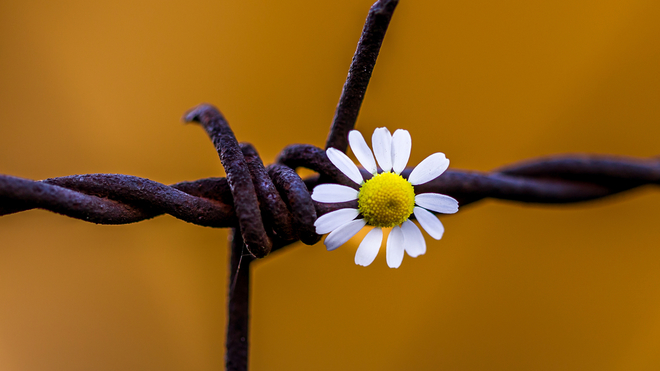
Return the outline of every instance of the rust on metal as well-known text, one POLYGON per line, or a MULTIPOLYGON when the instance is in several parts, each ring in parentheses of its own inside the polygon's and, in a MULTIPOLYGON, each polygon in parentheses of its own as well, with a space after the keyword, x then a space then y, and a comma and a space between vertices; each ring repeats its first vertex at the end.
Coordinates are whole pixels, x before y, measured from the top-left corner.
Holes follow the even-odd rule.
MULTIPOLYGON (((298 241, 312 245, 320 240, 313 226, 317 216, 345 207, 357 208, 357 201, 336 204, 316 203, 311 200, 310 191, 318 184, 330 182, 359 187, 329 162, 324 149, 310 145, 291 145, 282 150, 275 163, 265 167, 254 147, 246 143, 239 144, 223 115, 214 106, 202 104, 189 111, 184 117, 185 122, 199 122, 213 142, 227 174, 227 178, 210 178, 167 185, 139 177, 115 174, 97 174, 75 175, 36 181, 0 174, 0 216, 37 208, 99 224, 128 224, 166 214, 197 225, 221 228, 233 228, 230 250, 230 278, 228 307, 226 370, 246 371, 248 366, 250 261, 298 241), (296 172, 298 168, 311 169, 318 174, 302 180, 296 172)), ((529 203, 557 204, 580 202, 598 199, 648 184, 660 184, 660 162, 657 158, 645 159, 589 155, 562 155, 526 161, 486 173, 451 169, 432 181, 415 187, 417 193, 432 192, 450 195, 458 200, 462 207, 486 198, 494 198, 529 203)), ((353 129, 381 46, 398 0, 379 0, 371 7, 346 79, 326 143, 326 148, 333 147, 345 152, 348 145, 348 132, 353 129)), ((411 170, 406 168, 402 174, 406 178, 411 170)), ((367 171, 361 170, 365 177, 370 177, 367 171)))

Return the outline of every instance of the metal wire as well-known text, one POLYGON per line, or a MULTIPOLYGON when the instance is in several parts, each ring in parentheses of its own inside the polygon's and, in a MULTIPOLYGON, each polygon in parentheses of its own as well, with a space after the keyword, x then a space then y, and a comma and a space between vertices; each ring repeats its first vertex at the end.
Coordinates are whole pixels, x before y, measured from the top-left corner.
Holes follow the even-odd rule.
MULTIPOLYGON (((240 226, 242 233, 260 233, 258 237, 270 240, 275 249, 299 240, 311 245, 320 239, 314 232, 313 223, 317 216, 349 205, 355 207, 355 203, 331 204, 316 203, 311 200, 309 191, 320 182, 318 175, 302 181, 293 170, 303 167, 319 172, 327 181, 355 186, 330 163, 322 149, 309 145, 288 146, 279 156, 278 163, 264 167, 252 145, 243 144, 240 154, 250 161, 244 164, 251 188, 234 187, 233 192, 227 178, 210 178, 168 186, 154 181, 129 175, 107 174, 76 175, 35 181, 0 174, 0 215, 39 208, 98 224, 127 224, 167 214, 188 222, 204 226, 224 228, 240 226), (237 215, 240 209, 235 209, 236 195, 258 199, 257 216, 241 221, 237 215)), ((545 204, 572 203, 598 199, 644 185, 660 183, 660 162, 657 158, 647 159, 585 155, 563 155, 522 162, 488 173, 450 169, 434 181, 414 187, 417 193, 432 192, 446 194, 456 198, 462 206, 487 198, 545 204)), ((226 167, 229 180, 234 171, 226 167)), ((403 173, 404 177, 412 170, 407 168, 403 173)))
MULTIPOLYGON (((358 187, 329 161, 323 149, 310 145, 292 145, 281 151, 276 163, 265 167, 255 148, 245 143, 239 144, 222 114, 213 106, 204 103, 192 109, 184 117, 184 121, 200 123, 213 142, 227 174, 227 178, 210 178, 178 183, 168 186, 145 178, 116 174, 97 174, 75 175, 36 181, 0 174, 0 216, 38 208, 98 224, 128 224, 166 214, 202 226, 234 229, 231 247, 231 271, 236 277, 229 282, 226 370, 247 370, 249 323, 249 265, 254 257, 260 258, 275 250, 297 241, 312 245, 321 239, 315 232, 313 223, 319 215, 345 207, 357 208, 357 201, 338 204, 314 203, 309 192, 318 184, 330 182, 358 187), (311 169, 319 174, 302 181, 295 170, 301 167, 311 169), (252 255, 243 256, 244 246, 252 255)), ((451 169, 433 181, 414 187, 417 193, 434 192, 453 196, 463 206, 488 198, 492 198, 531 203, 572 203, 598 199, 648 184, 660 184, 660 160, 578 154, 556 156, 521 162, 488 173, 451 169)), ((354 128, 362 101, 385 34, 398 0, 378 0, 371 8, 349 70, 325 147, 333 147, 346 152, 348 132, 354 128)), ((412 169, 405 169, 402 175, 407 177, 412 169)), ((363 170, 364 177, 371 176, 363 170)))

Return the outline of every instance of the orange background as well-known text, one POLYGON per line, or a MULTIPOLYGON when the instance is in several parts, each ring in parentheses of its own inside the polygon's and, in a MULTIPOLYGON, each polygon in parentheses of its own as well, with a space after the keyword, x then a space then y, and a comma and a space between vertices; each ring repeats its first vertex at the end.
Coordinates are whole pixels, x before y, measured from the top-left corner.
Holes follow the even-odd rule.
MULTIPOLYGON (((253 270, 251 370, 654 370, 660 368, 660 194, 652 186, 602 201, 566 206, 538 206, 488 200, 444 219, 446 235, 417 260, 406 256, 400 269, 388 269, 382 252, 368 269, 353 264, 356 242, 329 253, 321 244, 311 247, 298 244, 256 263, 253 270)), ((35 179, 84 173, 124 173, 169 183, 224 174, 213 147, 200 127, 180 125, 181 113, 200 102, 214 103, 225 113, 239 140, 253 143, 268 164, 287 143, 323 145, 370 0, 196 1, 3 1, 0 5, 0 173, 35 179)), ((649 157, 660 153, 660 4, 657 0, 458 2, 402 0, 391 24, 357 126, 368 137, 377 126, 408 129, 413 137, 412 165, 435 151, 445 152, 455 168, 487 170, 531 157, 568 152, 602 153, 649 157)), ((43 211, 29 211, 0 218, 0 368, 4 370, 215 370, 222 369, 227 275, 227 231, 195 226, 167 216, 126 226, 99 226, 43 211)))

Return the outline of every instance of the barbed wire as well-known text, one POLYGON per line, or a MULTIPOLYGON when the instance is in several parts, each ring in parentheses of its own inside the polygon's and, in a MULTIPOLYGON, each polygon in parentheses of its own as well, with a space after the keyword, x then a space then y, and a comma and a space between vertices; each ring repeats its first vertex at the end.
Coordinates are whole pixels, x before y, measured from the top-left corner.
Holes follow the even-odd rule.
MULTIPOLYGON (((254 257, 259 258, 297 241, 312 245, 322 238, 315 233, 314 222, 318 216, 345 207, 357 208, 357 201, 333 204, 313 202, 309 194, 315 185, 331 182, 358 188, 328 160, 324 149, 311 145, 299 144, 285 147, 274 164, 265 166, 253 145, 238 142, 221 112, 209 104, 201 104, 184 115, 184 121, 199 123, 213 141, 227 176, 223 178, 209 178, 167 185, 148 179, 122 174, 89 174, 60 177, 37 181, 0 174, 0 216, 38 208, 86 221, 101 224, 128 224, 167 214, 197 225, 220 228, 233 228, 230 267, 234 277, 229 286, 226 365, 228 370, 247 370, 249 326, 249 265, 254 257), (310 169, 319 174, 303 180, 295 173, 298 168, 310 169), (243 248, 248 248, 249 256, 243 253, 243 248)), ((581 202, 602 198, 648 184, 660 184, 660 158, 648 159, 576 154, 553 156, 525 161, 488 172, 482 172, 451 169, 432 181, 415 187, 415 193, 435 192, 448 195, 457 199, 462 207, 487 198, 542 204, 557 204, 581 202)), ((353 129, 383 40, 398 0, 379 0, 371 7, 346 79, 326 143, 326 149, 333 147, 346 153, 348 132, 353 129)), ((409 167, 401 173, 406 179, 411 171, 409 167)), ((361 170, 365 179, 371 176, 366 170, 361 170)))
MULTIPOLYGON (((317 216, 344 207, 356 207, 356 201, 336 204, 318 203, 311 200, 310 189, 324 181, 356 186, 334 167, 321 148, 309 145, 293 145, 284 149, 274 164, 265 167, 254 148, 248 144, 235 144, 244 162, 235 167, 227 161, 238 161, 235 156, 223 161, 228 178, 210 178, 178 183, 169 186, 144 178, 118 174, 95 174, 77 175, 34 181, 0 174, 0 216, 36 208, 44 209, 71 217, 99 224, 128 224, 166 214, 197 225, 221 228, 239 227, 251 253, 261 258, 270 251, 269 245, 276 249, 299 240, 312 245, 321 237, 315 234, 313 224, 317 216), (320 174, 303 180, 294 171, 302 166, 320 174), (236 171, 245 182, 236 185, 236 171), (236 205, 257 205, 242 209, 236 205)), ((575 203, 602 198, 648 184, 660 184, 660 162, 657 158, 645 159, 589 155, 560 155, 522 162, 488 173, 450 169, 434 181, 414 187, 417 193, 433 192, 453 196, 463 206, 488 198, 543 204, 575 203)), ((203 104, 195 112, 203 112, 211 118, 221 114, 214 108, 203 104)), ((411 171, 409 167, 401 174, 406 178, 411 171)), ((371 176, 363 170, 364 177, 371 176)))

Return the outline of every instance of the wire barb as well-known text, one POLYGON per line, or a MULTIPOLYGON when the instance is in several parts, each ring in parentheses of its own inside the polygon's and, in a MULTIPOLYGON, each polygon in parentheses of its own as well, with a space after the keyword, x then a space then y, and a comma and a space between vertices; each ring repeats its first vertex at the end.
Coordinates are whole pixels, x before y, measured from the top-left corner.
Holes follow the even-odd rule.
POLYGON ((289 244, 293 241, 300 240, 307 244, 315 244, 320 238, 315 232, 313 224, 316 219, 316 212, 305 183, 292 169, 284 165, 276 164, 265 168, 257 152, 251 144, 239 145, 223 115, 213 105, 201 104, 188 112, 184 117, 185 122, 200 122, 215 145, 226 173, 236 215, 242 236, 248 250, 254 257, 261 258, 267 255, 273 247, 273 239, 279 247, 289 244))
POLYGON ((222 164, 227 174, 227 178, 234 201, 234 209, 239 222, 240 230, 245 244, 249 251, 256 257, 264 257, 269 253, 272 247, 272 243, 266 235, 261 216, 259 205, 249 169, 243 154, 233 133, 223 115, 214 107, 208 104, 201 104, 187 112, 184 116, 184 122, 197 122, 201 124, 214 143, 222 164))
POLYGON ((345 82, 326 143, 325 149, 333 147, 346 153, 348 145, 348 132, 354 128, 379 52, 391 19, 399 0, 378 0, 371 7, 366 20, 355 52, 350 66, 347 78, 345 82))

